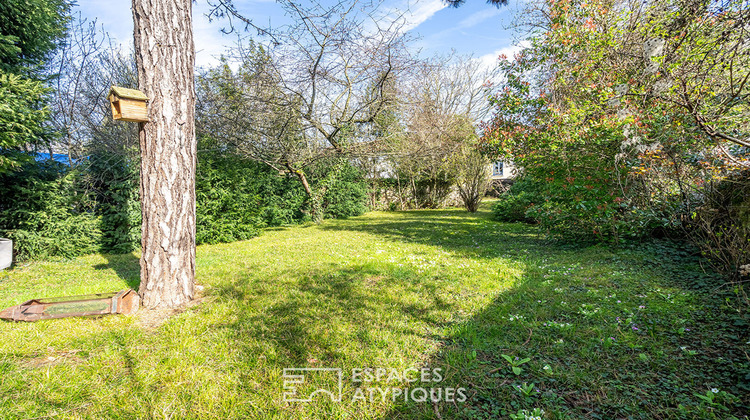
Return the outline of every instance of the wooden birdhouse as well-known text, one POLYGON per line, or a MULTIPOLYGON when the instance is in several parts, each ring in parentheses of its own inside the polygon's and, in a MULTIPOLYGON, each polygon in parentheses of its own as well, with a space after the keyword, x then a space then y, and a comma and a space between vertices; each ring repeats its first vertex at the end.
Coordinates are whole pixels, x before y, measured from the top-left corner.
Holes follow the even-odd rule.
POLYGON ((148 97, 139 90, 120 87, 112 86, 108 98, 110 102, 114 120, 134 122, 149 122, 147 106, 148 97))

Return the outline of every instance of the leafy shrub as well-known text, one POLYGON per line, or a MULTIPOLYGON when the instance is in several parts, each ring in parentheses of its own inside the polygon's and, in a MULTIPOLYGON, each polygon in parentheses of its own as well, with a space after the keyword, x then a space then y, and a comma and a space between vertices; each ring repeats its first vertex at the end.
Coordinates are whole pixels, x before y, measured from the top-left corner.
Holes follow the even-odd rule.
POLYGON ((443 207, 456 181, 454 175, 442 172, 436 176, 431 178, 417 178, 411 185, 411 190, 412 196, 417 208, 426 208, 433 209, 443 207))
POLYGON ((47 161, 43 162, 30 162, 22 166, 18 171, 7 173, 0 177, 0 234, 13 240, 17 260, 37 259, 52 256, 72 257, 98 251, 101 234, 98 220, 94 213, 95 200, 81 185, 81 173, 57 162, 47 161))
MULTIPOLYGON (((693 242, 700 247, 704 255, 708 256, 718 270, 737 283, 738 292, 742 289, 741 275, 743 266, 750 264, 750 171, 745 171, 733 175, 715 184, 711 184, 706 187, 703 206, 697 208, 692 215, 688 233, 693 242)), ((745 296, 746 301, 750 304, 750 300, 745 296)))
POLYGON ((544 230, 553 237, 575 241, 588 241, 592 240, 607 241, 621 241, 627 239, 635 239, 653 236, 655 232, 675 232, 679 227, 679 218, 677 213, 663 212, 655 208, 640 208, 624 202, 620 203, 613 203, 602 200, 587 200, 573 201, 555 198, 546 201, 540 205, 534 204, 527 210, 526 215, 535 219, 544 230))
MULTIPOLYGON (((373 177, 365 178, 367 194, 367 208, 371 210, 382 210, 395 211, 401 208, 401 204, 409 199, 405 197, 408 192, 399 184, 399 179, 393 178, 380 178, 377 173, 373 177)), ((360 172, 364 172, 361 168, 360 172)))
MULTIPOLYGON (((95 151, 76 170, 55 161, 27 161, 20 170, 0 176, 0 234, 14 240, 18 260, 37 259, 53 256, 71 257, 93 252, 127 253, 137 248, 140 241, 141 216, 138 195, 138 162, 123 155, 95 151)), ((263 227, 294 224, 309 220, 309 200, 297 179, 282 175, 265 165, 232 156, 205 153, 200 156, 196 182, 196 242, 200 244, 244 240, 257 236, 263 227)), ((326 218, 339 218, 362 214, 366 209, 367 188, 358 171, 349 164, 335 161, 319 163, 311 175, 311 185, 323 193, 322 206, 326 218)))
POLYGON ((196 188, 196 243, 209 243, 229 242, 248 239, 258 235, 261 222, 259 215, 261 200, 258 168, 254 165, 249 165, 235 159, 207 155, 200 159, 197 173, 196 188))
MULTIPOLYGON (((298 205, 292 205, 282 197, 276 196, 272 196, 266 197, 265 204, 260 211, 260 216, 263 226, 278 226, 294 224, 304 217, 298 205)), ((300 197, 302 202, 304 201, 304 197, 300 197)))
POLYGON ((496 202, 492 207, 493 214, 496 220, 506 222, 520 222, 533 223, 534 219, 526 215, 527 210, 532 206, 537 196, 531 193, 524 191, 516 193, 509 192, 500 197, 500 201, 496 202))
POLYGON ((499 221, 512 222, 538 223, 540 227, 554 237, 577 241, 634 239, 642 237, 672 235, 680 229, 679 215, 683 213, 678 200, 665 201, 661 203, 650 202, 647 206, 639 206, 608 193, 601 193, 609 189, 604 185, 600 185, 589 177, 580 182, 571 177, 566 180, 566 185, 559 185, 553 182, 540 182, 531 176, 526 175, 515 183, 493 206, 494 218, 499 221))
POLYGON ((475 142, 473 141, 464 145, 455 152, 451 159, 453 168, 456 175, 456 188, 466 210, 473 213, 477 211, 481 202, 489 188, 491 184, 491 173, 489 160, 477 150, 475 142))
POLYGON ((279 226, 299 223, 307 218, 304 210, 306 206, 307 198, 303 188, 296 178, 279 174, 264 165, 259 165, 259 169, 265 176, 260 182, 260 193, 263 198, 260 210, 259 208, 263 226, 279 226))
POLYGON ((137 160, 122 155, 103 152, 97 152, 88 157, 88 171, 91 176, 96 196, 96 212, 100 217, 100 228, 102 232, 101 243, 101 251, 118 254, 128 253, 139 247, 140 243, 141 216, 139 194, 139 172, 137 160))
POLYGON ((336 165, 329 165, 324 168, 322 172, 327 176, 320 180, 316 180, 313 185, 319 188, 320 184, 328 180, 323 198, 322 206, 325 218, 346 218, 360 215, 367 211, 368 189, 367 184, 359 170, 347 162, 341 162, 336 165))
POLYGON ((516 181, 510 188, 510 189, 500 196, 500 200, 492 206, 492 210, 495 220, 506 222, 522 222, 531 223, 536 222, 534 218, 527 215, 527 210, 536 203, 543 203, 545 200, 541 190, 541 186, 529 177, 525 177, 516 181))
MULTIPOLYGON (((296 178, 280 174, 266 165, 231 155, 202 154, 199 163, 196 186, 197 206, 197 243, 215 243, 249 239, 259 234, 261 228, 293 224, 310 220, 309 209, 310 201, 300 183, 296 178)), ((366 209, 364 204, 367 196, 366 187, 357 170, 348 164, 323 161, 310 170, 310 183, 314 191, 323 191, 321 205, 326 218, 339 218, 362 214, 366 209)))

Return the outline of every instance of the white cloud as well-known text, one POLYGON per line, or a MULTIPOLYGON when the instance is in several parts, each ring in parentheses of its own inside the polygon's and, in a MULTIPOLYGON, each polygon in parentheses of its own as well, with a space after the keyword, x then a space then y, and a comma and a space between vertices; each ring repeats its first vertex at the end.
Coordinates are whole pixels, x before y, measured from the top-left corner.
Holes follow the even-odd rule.
POLYGON ((446 3, 441 0, 426 0, 424 1, 419 1, 415 4, 409 4, 404 14, 405 26, 403 29, 404 33, 417 27, 432 17, 434 14, 447 7, 446 3))
POLYGON ((398 2, 394 5, 389 7, 384 7, 377 11, 372 21, 368 24, 374 32, 376 23, 379 28, 385 28, 398 29, 398 33, 405 33, 416 28, 429 19, 441 10, 448 6, 441 0, 406 0, 398 2))
POLYGON ((465 29, 470 28, 477 25, 482 22, 488 19, 500 15, 504 10, 497 8, 489 10, 483 10, 475 13, 460 21, 455 29, 465 29))
POLYGON ((527 41, 521 41, 520 43, 507 47, 502 48, 494 51, 494 52, 480 56, 478 59, 480 61, 483 68, 491 68, 497 66, 498 61, 498 57, 503 54, 512 60, 514 55, 524 49, 529 47, 530 43, 527 41))

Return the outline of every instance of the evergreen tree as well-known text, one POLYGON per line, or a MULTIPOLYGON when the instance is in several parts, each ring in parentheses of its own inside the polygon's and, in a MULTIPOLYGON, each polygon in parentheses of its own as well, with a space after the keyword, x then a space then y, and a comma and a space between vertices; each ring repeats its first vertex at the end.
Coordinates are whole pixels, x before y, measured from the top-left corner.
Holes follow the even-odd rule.
POLYGON ((62 0, 4 0, 0 5, 0 173, 17 166, 20 156, 16 153, 22 145, 38 142, 43 133, 42 125, 48 115, 45 105, 44 65, 46 60, 64 37, 68 20, 69 4, 62 0))

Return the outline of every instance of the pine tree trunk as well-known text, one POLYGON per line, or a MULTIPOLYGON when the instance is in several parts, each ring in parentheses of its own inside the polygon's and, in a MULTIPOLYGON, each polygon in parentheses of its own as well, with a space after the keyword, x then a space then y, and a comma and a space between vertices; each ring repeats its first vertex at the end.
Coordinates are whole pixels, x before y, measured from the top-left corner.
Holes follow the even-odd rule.
POLYGON ((141 283, 139 291, 146 308, 173 308, 181 306, 193 299, 195 271, 195 179, 197 147, 194 126, 195 99, 194 80, 194 49, 191 18, 192 0, 133 0, 134 36, 135 53, 139 77, 139 87, 149 98, 149 122, 140 124, 142 225, 141 283))

